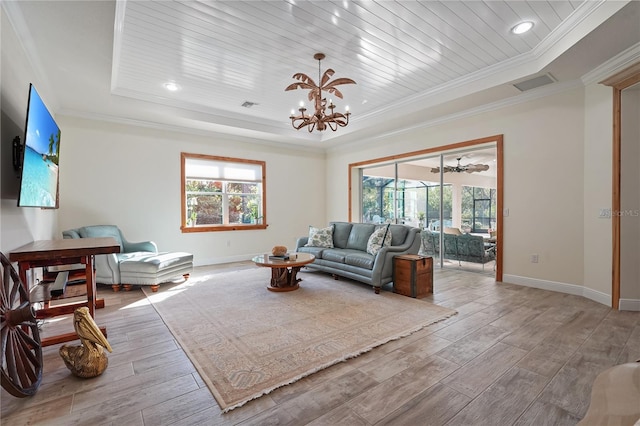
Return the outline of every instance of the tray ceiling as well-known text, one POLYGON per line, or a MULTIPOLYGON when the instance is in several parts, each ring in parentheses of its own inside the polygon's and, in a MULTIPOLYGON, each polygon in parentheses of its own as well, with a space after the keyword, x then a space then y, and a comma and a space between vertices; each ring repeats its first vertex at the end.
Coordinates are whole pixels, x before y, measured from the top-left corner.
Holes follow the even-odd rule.
MULTIPOLYGON (((92 115, 143 121, 285 142, 307 144, 321 139, 324 146, 412 126, 421 121, 521 94, 512 84, 550 71, 553 81, 573 80, 640 39, 636 34, 619 38, 613 50, 588 58, 567 61, 566 72, 551 65, 618 12, 628 2, 573 1, 311 1, 291 0, 287 1, 129 1, 107 2, 4 2, 14 25, 29 22, 28 28, 17 29, 33 41, 27 48, 36 49, 35 56, 44 57, 57 48, 63 33, 76 31, 78 50, 65 65, 80 74, 91 59, 95 78, 107 75, 107 98, 98 105, 81 100, 83 90, 77 90, 75 102, 62 91, 56 94, 62 113, 92 115), (293 130, 288 115, 308 93, 301 91, 284 91, 298 71, 317 79, 319 63, 312 58, 317 51, 325 54, 321 69, 334 68, 336 78, 349 77, 358 83, 341 87, 345 100, 333 99, 340 111, 349 106, 353 117, 348 127, 319 134, 293 130), (514 35, 509 30, 522 19, 534 22, 533 30, 523 35, 514 35), (164 86, 171 81, 180 89, 170 93, 164 86), (104 74, 105 54, 111 58, 108 72, 104 74)), ((55 69, 49 73, 49 80, 56 78, 55 69)), ((83 78, 74 78, 76 84, 83 84, 83 78)))

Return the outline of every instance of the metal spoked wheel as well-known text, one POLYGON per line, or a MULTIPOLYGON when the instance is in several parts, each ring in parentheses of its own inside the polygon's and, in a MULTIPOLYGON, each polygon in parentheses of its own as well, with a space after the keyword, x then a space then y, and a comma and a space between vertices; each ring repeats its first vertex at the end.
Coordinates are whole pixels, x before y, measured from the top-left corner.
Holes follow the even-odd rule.
POLYGON ((0 330, 2 365, 1 372, 1 386, 12 395, 20 398, 34 395, 42 381, 42 369, 43 363, 41 341, 35 315, 35 311, 31 305, 28 294, 15 270, 4 254, 0 253, 1 257, 0 310, 1 326, 0 330))

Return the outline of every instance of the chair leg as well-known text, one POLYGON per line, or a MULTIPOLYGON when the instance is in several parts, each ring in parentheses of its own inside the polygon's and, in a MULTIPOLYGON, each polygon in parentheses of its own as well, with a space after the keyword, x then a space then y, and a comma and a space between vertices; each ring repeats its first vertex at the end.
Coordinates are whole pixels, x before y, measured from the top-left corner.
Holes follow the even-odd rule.
POLYGON ((133 285, 131 284, 123 284, 123 287, 125 291, 130 291, 133 287, 133 285))
POLYGON ((150 287, 152 291, 153 292, 157 292, 159 288, 159 285, 157 284, 153 284, 155 285, 151 285, 150 287))
POLYGON ((112 289, 114 292, 118 292, 120 289, 120 284, 112 284, 112 289))

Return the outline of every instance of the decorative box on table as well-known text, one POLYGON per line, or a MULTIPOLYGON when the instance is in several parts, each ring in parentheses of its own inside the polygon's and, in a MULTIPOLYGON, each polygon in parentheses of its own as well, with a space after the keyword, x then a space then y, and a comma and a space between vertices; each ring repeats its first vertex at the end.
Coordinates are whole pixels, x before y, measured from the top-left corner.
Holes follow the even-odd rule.
POLYGON ((396 293, 411 297, 424 297, 433 292, 433 261, 432 257, 408 254, 394 257, 394 269, 393 273, 394 291, 396 293))

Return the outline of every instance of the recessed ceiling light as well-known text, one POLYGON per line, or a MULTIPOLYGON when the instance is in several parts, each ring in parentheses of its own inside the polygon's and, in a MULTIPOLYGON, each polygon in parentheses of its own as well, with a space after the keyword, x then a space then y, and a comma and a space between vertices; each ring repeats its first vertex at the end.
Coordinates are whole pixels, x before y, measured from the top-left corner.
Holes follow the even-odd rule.
POLYGON ((170 91, 176 91, 180 88, 179 87, 175 82, 168 82, 164 84, 165 89, 169 90, 170 91))
POLYGON ((524 21, 514 26, 511 30, 511 32, 515 34, 522 34, 532 29, 534 25, 534 23, 530 21, 524 21))

